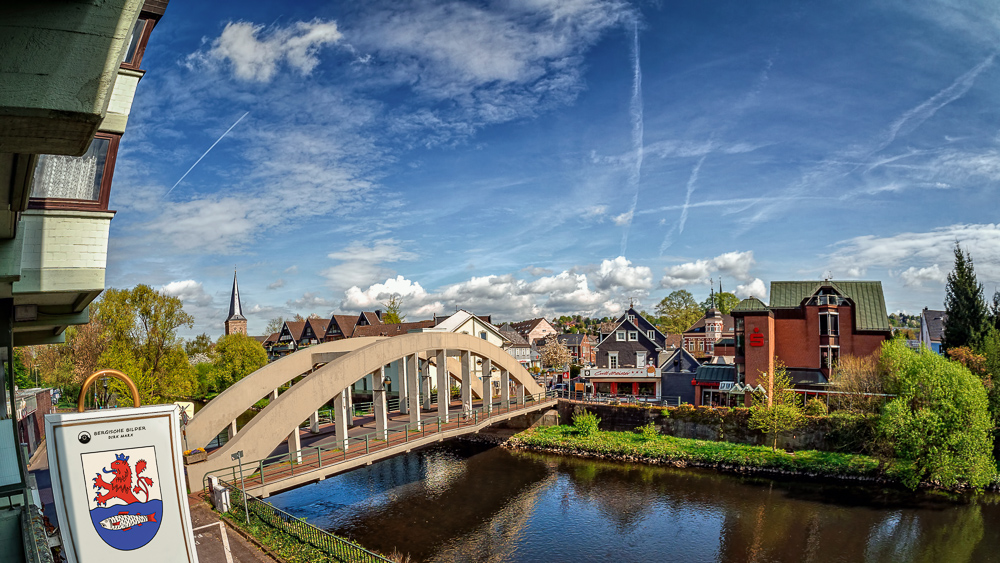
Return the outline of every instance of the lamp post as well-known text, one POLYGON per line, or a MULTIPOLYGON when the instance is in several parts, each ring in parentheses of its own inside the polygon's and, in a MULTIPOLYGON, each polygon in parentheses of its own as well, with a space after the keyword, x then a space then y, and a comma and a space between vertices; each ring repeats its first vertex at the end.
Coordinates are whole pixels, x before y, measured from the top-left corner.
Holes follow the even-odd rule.
MULTIPOLYGON (((231 460, 239 463, 241 492, 244 504, 246 522, 249 526, 249 519, 248 506, 243 477, 242 463, 241 460, 243 456, 243 450, 239 450, 231 455, 231 460)), ((263 470, 261 467, 261 479, 263 482, 263 470)))

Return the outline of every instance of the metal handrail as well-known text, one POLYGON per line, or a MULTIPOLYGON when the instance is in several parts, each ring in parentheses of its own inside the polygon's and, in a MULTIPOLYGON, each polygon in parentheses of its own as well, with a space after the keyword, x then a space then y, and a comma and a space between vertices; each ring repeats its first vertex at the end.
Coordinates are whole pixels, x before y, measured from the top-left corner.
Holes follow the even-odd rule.
POLYGON ((245 504, 241 500, 246 499, 247 511, 265 523, 291 535, 342 561, 362 563, 393 563, 391 560, 367 549, 356 543, 323 530, 248 493, 243 497, 243 491, 233 483, 220 479, 219 483, 229 490, 231 500, 235 495, 237 502, 230 502, 230 512, 242 511, 245 504))
MULTIPOLYGON (((286 472, 286 463, 288 476, 293 475, 297 466, 316 465, 316 469, 347 461, 351 444, 364 445, 366 455, 372 451, 372 445, 385 445, 375 449, 385 449, 391 446, 409 442, 411 434, 418 433, 420 438, 441 432, 443 422, 440 416, 423 420, 419 424, 420 428, 411 428, 412 423, 408 422, 401 426, 385 429, 385 440, 380 437, 381 433, 377 431, 343 439, 349 444, 347 449, 340 447, 309 446, 285 453, 267 457, 253 461, 242 461, 235 465, 207 472, 203 477, 203 490, 207 490, 209 476, 219 476, 228 473, 234 482, 240 471, 252 471, 245 476, 246 480, 260 479, 260 486, 264 485, 267 478, 278 476, 286 472), (328 454, 338 452, 342 454, 339 460, 333 459, 324 459, 324 452, 328 454), (436 427, 432 432, 427 427, 436 427)), ((488 404, 478 408, 456 413, 445 424, 457 423, 458 428, 478 425, 496 415, 524 409, 529 402, 536 403, 549 398, 559 397, 558 391, 549 391, 525 396, 524 405, 517 405, 516 397, 508 400, 506 405, 495 398, 488 404)))

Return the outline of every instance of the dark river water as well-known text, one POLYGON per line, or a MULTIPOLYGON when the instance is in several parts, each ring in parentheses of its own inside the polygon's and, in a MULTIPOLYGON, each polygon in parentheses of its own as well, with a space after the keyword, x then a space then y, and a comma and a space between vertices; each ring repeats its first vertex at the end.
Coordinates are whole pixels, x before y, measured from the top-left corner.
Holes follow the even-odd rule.
POLYGON ((312 523, 386 554, 395 550, 410 555, 411 561, 486 562, 563 562, 590 561, 613 562, 887 562, 902 561, 939 562, 1000 561, 1000 497, 993 495, 960 498, 883 489, 744 478, 703 470, 663 468, 511 451, 496 447, 455 441, 394 458, 269 498, 272 503, 312 523))

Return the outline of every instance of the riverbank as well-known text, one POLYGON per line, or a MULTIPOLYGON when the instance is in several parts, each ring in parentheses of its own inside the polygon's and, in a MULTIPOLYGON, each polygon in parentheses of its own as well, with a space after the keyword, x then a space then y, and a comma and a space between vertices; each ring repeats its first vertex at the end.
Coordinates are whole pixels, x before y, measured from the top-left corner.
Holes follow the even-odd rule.
POLYGON ((830 479, 888 485, 901 484, 894 467, 880 467, 879 461, 870 456, 811 450, 798 451, 790 453, 782 450, 774 451, 769 447, 690 439, 661 435, 646 436, 632 432, 597 431, 588 436, 580 435, 572 426, 557 426, 528 430, 512 437, 503 446, 512 449, 678 467, 699 467, 746 475, 783 476, 830 479))

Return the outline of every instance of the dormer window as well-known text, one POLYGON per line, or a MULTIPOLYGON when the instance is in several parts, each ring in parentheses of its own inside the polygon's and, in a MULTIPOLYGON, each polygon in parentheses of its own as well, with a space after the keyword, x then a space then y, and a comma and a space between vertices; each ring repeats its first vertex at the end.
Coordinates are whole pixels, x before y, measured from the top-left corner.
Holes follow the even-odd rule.
POLYGON ((626 331, 622 330, 618 330, 617 332, 616 330, 616 341, 625 341, 626 339, 626 331))
POLYGON ((647 330, 647 337, 652 340, 654 338, 654 334, 655 334, 654 330, 647 330))
POLYGON ((638 333, 635 331, 629 331, 628 334, 628 340, 631 341, 637 341, 638 339, 638 333))

